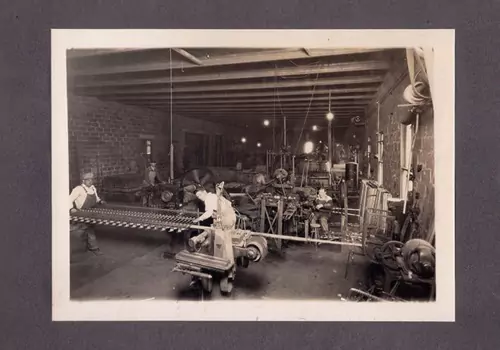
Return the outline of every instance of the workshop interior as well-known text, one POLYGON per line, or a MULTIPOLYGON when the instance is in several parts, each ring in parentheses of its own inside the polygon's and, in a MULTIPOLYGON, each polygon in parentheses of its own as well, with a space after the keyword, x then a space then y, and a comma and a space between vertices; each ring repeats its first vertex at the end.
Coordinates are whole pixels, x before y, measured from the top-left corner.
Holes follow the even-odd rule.
POLYGON ((434 115, 432 93, 432 48, 192 48, 149 49, 72 49, 67 51, 68 116, 70 199, 70 288, 72 300, 168 299, 173 300, 313 300, 339 300, 347 302, 402 302, 435 300, 434 157, 434 115))

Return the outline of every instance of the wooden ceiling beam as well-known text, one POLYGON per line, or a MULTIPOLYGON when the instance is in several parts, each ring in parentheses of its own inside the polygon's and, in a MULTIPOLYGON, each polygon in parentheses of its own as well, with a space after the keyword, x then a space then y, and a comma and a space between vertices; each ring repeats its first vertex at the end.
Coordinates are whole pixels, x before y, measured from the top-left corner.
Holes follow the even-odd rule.
MULTIPOLYGON (((204 104, 208 105, 213 104, 226 104, 224 105, 243 103, 260 103, 265 102, 278 104, 281 102, 285 102, 307 101, 307 102, 311 101, 311 96, 307 97, 284 98, 282 97, 274 99, 236 99, 230 100, 220 99, 204 100, 200 99, 192 100, 180 100, 174 99, 175 104, 179 105, 186 104, 193 105, 200 104, 204 104)), ((348 95, 344 96, 332 96, 331 101, 344 100, 366 100, 370 101, 373 97, 373 95, 348 95)), ((142 102, 169 102, 169 98, 161 97, 162 98, 152 97, 146 97, 142 98, 135 98, 121 99, 122 101, 133 102, 141 101, 142 102)), ((323 97, 319 96, 312 96, 312 101, 328 101, 329 97, 327 96, 323 97)))
MULTIPOLYGON (((231 65, 291 60, 295 60, 314 57, 322 57, 368 53, 386 51, 385 49, 330 49, 314 50, 311 57, 304 53, 302 49, 298 48, 290 48, 286 49, 278 49, 264 53, 260 52, 255 52, 243 54, 232 54, 212 57, 210 58, 198 58, 204 67, 210 67, 231 65)), ((156 62, 140 64, 132 64, 99 68, 77 69, 73 72, 80 76, 103 75, 167 70, 170 70, 170 62, 156 62)), ((176 63, 172 62, 172 69, 187 69, 200 66, 196 63, 178 62, 176 63)), ((144 49, 146 53, 152 49, 144 49)))
MULTIPOLYGON (((174 110, 174 114, 180 114, 184 113, 205 115, 204 114, 228 115, 233 116, 258 115, 269 119, 280 118, 284 116, 289 117, 297 117, 304 118, 306 115, 311 116, 318 116, 322 119, 326 119, 326 111, 321 110, 311 111, 308 112, 303 110, 290 110, 277 112, 276 114, 260 110, 250 111, 246 111, 242 110, 238 111, 230 110, 174 110)), ((338 110, 333 112, 335 116, 365 116, 364 111, 360 110, 338 110)), ((162 107, 149 107, 151 108, 164 111, 170 113, 169 109, 162 107)))
MULTIPOLYGON (((320 102, 309 104, 308 100, 303 102, 293 103, 292 102, 283 104, 265 103, 231 104, 224 103, 220 104, 198 104, 194 105, 188 104, 178 104, 174 102, 174 108, 198 108, 202 109, 207 108, 218 108, 241 109, 251 108, 252 109, 258 108, 265 109, 272 109, 275 107, 277 111, 281 108, 288 108, 292 107, 303 108, 324 108, 328 109, 329 105, 327 102, 320 101, 320 102)), ((331 103, 331 109, 347 108, 351 108, 354 106, 360 108, 368 105, 369 101, 352 101, 348 102, 346 101, 331 103)), ((143 101, 138 102, 128 102, 130 103, 146 105, 169 106, 172 104, 166 102, 156 102, 146 103, 143 101)))
POLYGON ((76 78, 73 85, 78 88, 101 87, 112 87, 142 85, 148 85, 189 83, 210 82, 228 80, 238 80, 281 77, 285 77, 309 75, 318 75, 336 73, 371 71, 387 71, 390 67, 389 63, 385 61, 371 61, 357 62, 352 62, 332 63, 315 66, 291 67, 272 69, 261 69, 247 70, 228 72, 203 73, 188 75, 184 75, 176 73, 171 79, 167 76, 159 78, 131 79, 127 78, 106 81, 80 82, 76 78))
MULTIPOLYGON (((252 118, 252 120, 262 118, 270 119, 270 121, 273 119, 266 115, 258 114, 228 114, 206 113, 178 113, 181 115, 193 117, 197 117, 210 116, 221 118, 252 118)), ((323 121, 327 122, 324 115, 308 115, 307 119, 316 121, 314 122, 323 121)), ((352 113, 348 114, 337 115, 335 119, 350 119, 359 115, 352 113)), ((305 115, 287 115, 287 120, 304 120, 305 115)), ((282 121, 283 117, 277 118, 276 120, 282 121)))
MULTIPOLYGON (((286 81, 274 83, 269 82, 255 83, 226 84, 220 85, 203 85, 199 84, 191 86, 174 87, 174 93, 179 92, 198 92, 219 91, 242 90, 270 89, 277 88, 291 88, 300 87, 325 86, 379 83, 383 81, 384 75, 365 75, 367 76, 346 77, 322 79, 315 80, 309 79, 290 81, 286 81)), ((79 89, 75 89, 75 93, 95 96, 129 94, 158 93, 170 93, 170 88, 158 88, 116 89, 110 89, 108 90, 94 87, 91 91, 79 89)))
MULTIPOLYGON (((224 93, 204 94, 205 93, 197 94, 180 94, 175 90, 174 100, 188 100, 195 99, 193 100, 206 99, 218 99, 260 97, 273 97, 278 93, 274 90, 263 92, 230 93, 226 92, 224 93)), ((314 91, 314 96, 327 95, 331 92, 333 98, 336 94, 349 93, 361 93, 372 92, 374 93, 378 91, 378 87, 360 87, 362 88, 324 89, 306 89, 295 91, 279 91, 279 96, 298 96, 302 95, 307 96, 311 96, 314 91)), ((124 94, 116 96, 110 96, 109 99, 118 100, 125 100, 132 99, 130 100, 151 99, 151 98, 158 99, 169 99, 170 95, 166 93, 162 94, 140 94, 130 95, 124 94)))

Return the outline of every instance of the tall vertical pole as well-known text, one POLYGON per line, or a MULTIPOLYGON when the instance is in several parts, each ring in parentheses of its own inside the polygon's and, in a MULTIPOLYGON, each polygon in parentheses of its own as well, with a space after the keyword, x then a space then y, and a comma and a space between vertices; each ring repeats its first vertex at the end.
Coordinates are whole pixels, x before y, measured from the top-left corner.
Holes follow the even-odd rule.
POLYGON ((283 161, 283 167, 286 167, 285 150, 286 152, 287 142, 287 123, 286 125, 287 120, 286 116, 284 116, 283 133, 283 155, 282 153, 283 161))
POLYGON ((173 104, 172 106, 173 98, 173 92, 172 71, 172 49, 170 49, 170 181, 173 182, 174 178, 174 155, 173 134, 173 104))
POLYGON ((283 144, 286 149, 287 144, 287 140, 286 136, 287 130, 287 126, 286 121, 287 123, 286 116, 284 116, 284 126, 283 143, 283 144))
POLYGON ((332 175, 331 177, 332 171, 331 172, 332 166, 332 121, 330 120, 328 120, 328 159, 329 175, 328 173, 329 185, 333 184, 332 183, 332 175))
POLYGON ((383 186, 383 135, 380 131, 380 104, 381 103, 377 102, 377 166, 378 164, 377 171, 377 181, 379 187, 383 186))
POLYGON ((328 161, 331 167, 332 163, 332 122, 330 119, 328 122, 328 161))

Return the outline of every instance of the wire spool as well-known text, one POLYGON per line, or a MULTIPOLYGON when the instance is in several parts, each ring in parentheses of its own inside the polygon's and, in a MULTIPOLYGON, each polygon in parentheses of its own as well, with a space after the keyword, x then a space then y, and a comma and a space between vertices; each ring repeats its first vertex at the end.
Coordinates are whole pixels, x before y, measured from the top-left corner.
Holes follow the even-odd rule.
POLYGON ((410 84, 405 88, 403 95, 404 99, 409 103, 413 105, 419 105, 423 104, 430 98, 428 86, 422 82, 416 82, 414 86, 410 84))

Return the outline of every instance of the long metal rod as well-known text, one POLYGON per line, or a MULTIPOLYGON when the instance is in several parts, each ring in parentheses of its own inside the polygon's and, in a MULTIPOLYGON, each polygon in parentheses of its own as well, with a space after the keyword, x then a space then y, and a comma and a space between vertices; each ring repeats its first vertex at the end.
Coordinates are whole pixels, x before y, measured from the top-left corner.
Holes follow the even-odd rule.
MULTIPOLYGON (((259 236, 269 238, 285 240, 294 241, 306 242, 317 243, 337 245, 342 245, 351 246, 362 247, 362 244, 358 243, 346 242, 341 242, 326 240, 316 239, 304 238, 300 237, 283 235, 264 233, 261 232, 245 231, 250 233, 253 236, 259 236)), ((191 225, 190 228, 194 229, 205 230, 214 230, 217 228, 195 225, 191 225)))
MULTIPOLYGON (((341 242, 326 240, 307 238, 292 236, 273 234, 265 233, 261 232, 245 231, 254 236, 260 236, 268 238, 279 239, 284 240, 306 242, 317 243, 337 245, 342 245, 351 246, 362 247, 362 244, 358 243, 346 242, 341 242)), ((215 227, 204 226, 198 225, 190 225, 184 229, 210 230, 215 230, 215 227)), ((139 209, 144 210, 150 209, 152 211, 163 211, 158 209, 146 208, 139 208, 139 209)), ((123 208, 138 209, 138 207, 123 206, 118 207, 123 208)))

